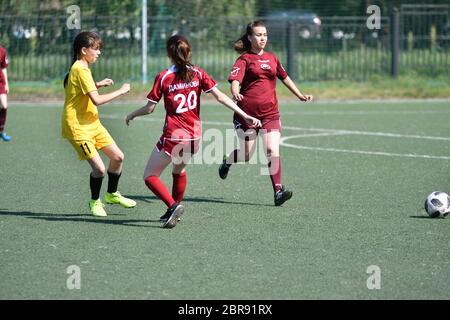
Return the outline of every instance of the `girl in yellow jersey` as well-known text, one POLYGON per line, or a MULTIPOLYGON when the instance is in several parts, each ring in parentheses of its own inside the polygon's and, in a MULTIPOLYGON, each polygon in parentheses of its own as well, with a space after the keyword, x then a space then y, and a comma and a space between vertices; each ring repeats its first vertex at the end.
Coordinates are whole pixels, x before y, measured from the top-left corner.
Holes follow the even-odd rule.
POLYGON ((97 150, 102 150, 110 160, 108 171, 108 189, 105 195, 105 202, 111 204, 119 204, 127 208, 135 207, 136 202, 121 195, 117 190, 118 183, 122 172, 123 154, 107 131, 100 122, 97 107, 129 92, 130 84, 123 84, 120 89, 107 94, 99 95, 98 88, 114 84, 112 79, 105 79, 96 83, 93 78, 88 65, 96 62, 101 52, 102 41, 99 35, 93 32, 82 32, 75 37, 73 45, 73 63, 64 80, 65 96, 64 110, 62 116, 62 136, 70 141, 78 154, 80 160, 87 160, 92 169, 90 176, 91 199, 88 204, 93 216, 106 216, 104 205, 99 198, 103 178, 105 174, 105 166, 97 150))

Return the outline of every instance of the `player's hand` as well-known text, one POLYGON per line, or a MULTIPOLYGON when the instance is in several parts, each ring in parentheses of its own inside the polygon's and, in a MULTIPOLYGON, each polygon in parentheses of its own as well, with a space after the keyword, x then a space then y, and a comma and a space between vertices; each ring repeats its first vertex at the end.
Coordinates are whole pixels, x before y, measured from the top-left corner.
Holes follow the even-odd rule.
POLYGON ((5 87, 5 93, 8 94, 9 92, 9 84, 6 84, 5 87))
POLYGON ((109 86, 114 84, 114 81, 112 79, 106 78, 102 80, 96 83, 96 84, 98 88, 106 86, 109 86))
POLYGON ((313 95, 302 95, 299 99, 304 102, 308 102, 313 100, 313 95))
POLYGON ((243 95, 242 95, 239 93, 233 93, 232 96, 235 101, 242 101, 243 99, 243 95))
POLYGON ((132 113, 130 114, 128 114, 125 121, 126 121, 126 125, 129 126, 130 121, 134 119, 135 118, 132 113))
POLYGON ((255 118, 251 116, 246 115, 248 116, 246 117, 245 118, 246 122, 250 124, 254 127, 258 128, 262 126, 261 122, 260 120, 255 118))
POLYGON ((130 90, 130 84, 128 83, 126 83, 122 85, 120 89, 122 92, 122 94, 125 94, 129 92, 130 90))

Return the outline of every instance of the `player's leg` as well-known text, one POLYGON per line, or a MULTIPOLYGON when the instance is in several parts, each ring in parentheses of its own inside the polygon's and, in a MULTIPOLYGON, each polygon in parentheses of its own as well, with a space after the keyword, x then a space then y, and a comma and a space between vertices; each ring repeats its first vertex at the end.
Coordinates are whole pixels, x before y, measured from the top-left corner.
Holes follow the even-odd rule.
POLYGON ((10 141, 11 137, 4 132, 5 124, 6 124, 7 112, 7 107, 8 109, 7 102, 7 94, 5 93, 0 93, 0 138, 4 141, 10 141))
MULTIPOLYGON (((106 170, 102 160, 99 154, 95 152, 95 153, 92 157, 87 159, 88 162, 92 170, 90 176, 90 181, 91 199, 89 202, 89 207, 93 215, 103 217, 107 215, 104 209, 104 206, 100 199, 99 199, 102 183, 106 170)), ((95 148, 93 144, 90 146, 86 143, 84 146, 85 149, 95 148)))
POLYGON ((221 179, 226 179, 230 168, 233 163, 244 162, 248 162, 252 157, 254 153, 256 147, 257 135, 257 131, 254 129, 249 129, 245 131, 238 129, 237 133, 239 140, 239 149, 236 149, 231 152, 227 158, 225 155, 223 161, 219 168, 219 175, 221 179))
POLYGON ((177 151, 177 147, 172 150, 172 164, 173 162, 172 173, 173 180, 172 189, 172 196, 176 202, 181 203, 186 189, 187 183, 187 175, 185 169, 186 166, 194 154, 198 152, 200 145, 200 140, 194 140, 187 144, 177 145, 182 149, 177 151))
MULTIPOLYGON (((187 182, 187 175, 185 169, 187 163, 181 162, 173 162, 172 175, 173 179, 172 190, 172 197, 175 201, 176 204, 181 204, 186 188, 187 182)), ((165 222, 172 214, 172 210, 169 208, 164 215, 160 216, 160 221, 165 222)), ((178 217, 178 221, 181 221, 180 217, 178 217)))
POLYGON ((187 176, 185 168, 186 164, 184 163, 180 163, 182 164, 175 164, 173 165, 172 174, 173 179, 172 190, 172 196, 175 201, 179 203, 181 203, 182 200, 186 189, 187 183, 187 176))
POLYGON ((124 156, 123 152, 120 149, 115 143, 111 144, 106 146, 101 149, 110 160, 109 165, 107 172, 108 176, 108 186, 107 191, 105 194, 105 202, 109 204, 119 204, 126 208, 131 208, 137 205, 134 200, 127 198, 120 194, 118 190, 118 185, 122 172, 124 156))
POLYGON ((160 220, 164 222, 163 227, 172 228, 174 227, 185 210, 181 205, 174 200, 166 186, 159 178, 164 170, 172 161, 171 157, 165 152, 163 148, 159 149, 155 146, 151 154, 144 172, 144 181, 148 188, 160 199, 165 203, 168 209, 164 215, 160 217, 160 220))
POLYGON ((279 130, 272 130, 261 130, 261 135, 263 142, 263 146, 268 162, 269 173, 271 180, 274 192, 274 202, 277 207, 292 197, 292 191, 286 190, 282 183, 282 169, 279 148, 280 143, 281 135, 279 130))

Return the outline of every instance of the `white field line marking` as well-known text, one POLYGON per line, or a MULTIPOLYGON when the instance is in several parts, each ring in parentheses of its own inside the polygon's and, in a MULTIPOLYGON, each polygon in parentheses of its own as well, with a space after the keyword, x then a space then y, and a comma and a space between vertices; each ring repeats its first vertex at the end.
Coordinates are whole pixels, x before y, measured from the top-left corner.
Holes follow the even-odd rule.
MULTIPOLYGON (((450 157, 444 156, 437 156, 413 154, 400 154, 383 152, 355 150, 315 147, 309 147, 286 143, 285 141, 289 139, 303 137, 323 136, 352 134, 357 135, 366 135, 386 137, 407 138, 438 140, 450 140, 450 138, 444 137, 423 136, 415 135, 407 135, 378 132, 370 132, 358 131, 342 130, 328 129, 314 128, 282 127, 285 129, 299 131, 311 131, 322 132, 317 134, 303 135, 298 135, 283 137, 280 140, 280 145, 283 146, 298 149, 334 152, 384 156, 398 157, 417 158, 450 160, 450 157)), ((228 122, 202 121, 203 124, 212 125, 220 125, 228 126, 232 125, 228 122)), ((140 118, 139 121, 156 122, 163 123, 164 120, 160 118, 150 118, 140 118)), ((114 115, 103 115, 102 118, 113 119, 120 119, 124 116, 114 115)))
POLYGON ((298 127, 282 126, 282 129, 285 129, 297 131, 307 131, 328 132, 332 133, 351 134, 358 135, 379 136, 384 137, 403 138, 422 139, 437 140, 441 140, 450 141, 450 137, 425 136, 417 135, 399 134, 380 132, 370 132, 354 130, 343 130, 335 129, 313 128, 304 128, 298 127))
POLYGON ((356 116, 363 115, 420 115, 431 114, 429 115, 438 114, 449 114, 450 110, 439 110, 417 111, 408 110, 402 111, 401 110, 395 111, 341 111, 337 110, 335 111, 287 111, 281 112, 281 115, 300 115, 298 116, 307 115, 316 115, 320 116, 325 115, 341 115, 345 116, 350 115, 358 115, 356 116))
POLYGON ((331 133, 323 133, 309 134, 297 135, 285 137, 283 137, 280 139, 280 143, 281 143, 288 139, 297 138, 304 138, 313 137, 328 136, 345 135, 348 133, 334 132, 336 133, 329 132, 331 133))
MULTIPOLYGON (((406 138, 416 139, 439 140, 450 141, 450 137, 427 136, 415 135, 401 134, 378 132, 371 132, 352 130, 329 129, 321 128, 307 128, 286 126, 282 126, 282 130, 305 131, 310 131, 324 133, 337 134, 341 135, 350 134, 359 135, 378 136, 383 137, 406 138)), ((138 120, 138 121, 155 122, 164 123, 164 119, 160 118, 145 117, 141 117, 131 121, 131 126, 133 121, 138 120)), ((211 125, 232 126, 231 122, 204 121, 203 121, 202 120, 202 124, 211 125)), ((125 116, 112 114, 114 115, 102 115, 101 118, 110 119, 122 119, 125 123, 125 116)))
POLYGON ((401 157, 416 158, 435 159, 446 160, 450 160, 450 157, 444 156, 419 155, 415 154, 401 154, 382 152, 377 152, 365 151, 355 150, 339 149, 331 148, 311 147, 289 144, 283 142, 279 144, 281 145, 293 148, 300 149, 320 151, 336 152, 347 153, 361 154, 368 155, 378 155, 382 156, 401 157))

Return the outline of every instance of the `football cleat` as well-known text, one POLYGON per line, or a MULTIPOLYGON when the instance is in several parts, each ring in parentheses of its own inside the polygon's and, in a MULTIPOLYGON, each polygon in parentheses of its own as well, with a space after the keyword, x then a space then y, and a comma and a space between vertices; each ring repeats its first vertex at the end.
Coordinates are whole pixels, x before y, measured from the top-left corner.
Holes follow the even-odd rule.
POLYGON ((99 217, 106 217, 107 215, 105 210, 104 209, 104 205, 99 198, 96 200, 90 200, 89 203, 89 207, 91 211, 92 215, 99 217))
POLYGON ((133 200, 125 197, 120 194, 121 193, 117 191, 113 193, 110 193, 106 192, 104 198, 106 203, 111 204, 119 204, 122 206, 126 208, 131 208, 135 206, 136 206, 136 202, 133 200))
POLYGON ((3 141, 7 142, 11 140, 11 136, 10 136, 3 132, 0 132, 0 137, 3 141))
POLYGON ((159 220, 164 221, 163 228, 171 228, 175 227, 178 221, 180 220, 181 216, 184 212, 184 207, 178 203, 176 201, 167 211, 165 215, 163 215, 159 220), (165 218, 164 220, 161 218, 165 218))
POLYGON ((292 197, 292 192, 288 190, 287 191, 283 185, 281 189, 281 190, 275 193, 274 198, 274 202, 275 206, 281 206, 281 205, 292 197))
POLYGON ((219 175, 221 179, 226 179, 230 168, 231 166, 231 164, 228 164, 226 163, 227 157, 228 156, 224 155, 222 164, 220 165, 219 170, 219 175))

